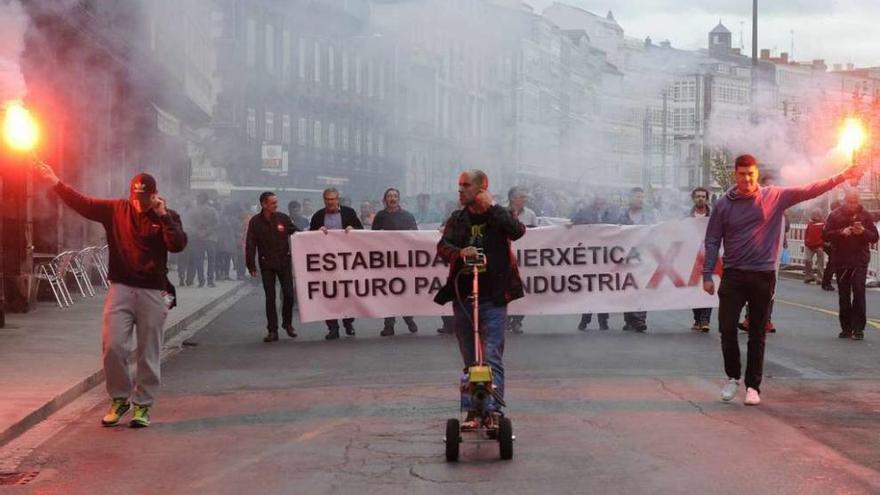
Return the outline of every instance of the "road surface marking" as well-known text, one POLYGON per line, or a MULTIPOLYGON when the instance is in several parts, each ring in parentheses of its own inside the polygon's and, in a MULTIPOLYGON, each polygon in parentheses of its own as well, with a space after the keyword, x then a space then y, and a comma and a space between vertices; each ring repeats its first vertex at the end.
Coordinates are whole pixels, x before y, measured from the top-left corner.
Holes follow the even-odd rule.
MULTIPOLYGON (((786 304, 811 310, 834 316, 839 316, 839 313, 826 309, 804 304, 786 300, 780 299, 776 299, 776 301, 786 304)), ((867 319, 867 324, 875 328, 876 329, 880 330, 880 321, 873 320, 871 319, 867 319)))

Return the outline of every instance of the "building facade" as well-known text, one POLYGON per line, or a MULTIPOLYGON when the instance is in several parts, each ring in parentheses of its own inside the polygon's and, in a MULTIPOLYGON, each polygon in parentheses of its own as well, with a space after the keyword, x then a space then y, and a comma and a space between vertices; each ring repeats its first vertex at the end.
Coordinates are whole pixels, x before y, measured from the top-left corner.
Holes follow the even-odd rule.
POLYGON ((337 187, 344 196, 371 197, 404 172, 401 164, 391 159, 393 147, 394 73, 393 47, 369 29, 371 7, 369 1, 258 1, 225 0, 217 3, 217 46, 221 56, 217 74, 222 88, 210 132, 216 145, 206 175, 214 179, 199 186, 244 199, 269 189, 284 192, 286 196, 313 195, 328 187, 337 187))

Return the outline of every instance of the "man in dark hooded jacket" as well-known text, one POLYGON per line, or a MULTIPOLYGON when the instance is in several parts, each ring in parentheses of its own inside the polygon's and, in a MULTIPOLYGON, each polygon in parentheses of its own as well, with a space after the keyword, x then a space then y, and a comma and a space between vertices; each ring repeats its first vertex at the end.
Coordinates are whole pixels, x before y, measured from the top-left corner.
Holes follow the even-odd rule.
POLYGON ((827 219, 823 231, 823 238, 832 243, 835 254, 835 268, 838 281, 840 338, 851 338, 855 340, 863 340, 866 323, 866 285, 867 271, 870 260, 870 245, 878 241, 878 231, 871 215, 860 203, 859 190, 851 189, 846 192, 843 206, 832 212, 827 219))

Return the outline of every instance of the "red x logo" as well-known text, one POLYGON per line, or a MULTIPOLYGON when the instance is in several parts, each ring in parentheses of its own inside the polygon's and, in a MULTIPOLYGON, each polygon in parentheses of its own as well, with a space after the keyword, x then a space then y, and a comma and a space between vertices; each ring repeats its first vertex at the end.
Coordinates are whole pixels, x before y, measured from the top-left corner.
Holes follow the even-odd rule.
POLYGON ((649 251, 657 262, 658 266, 648 283, 646 288, 657 288, 664 277, 669 277, 672 281, 675 287, 683 287, 685 283, 684 279, 679 275, 675 269, 674 263, 684 243, 683 242, 672 242, 664 256, 655 246, 649 246, 649 251))

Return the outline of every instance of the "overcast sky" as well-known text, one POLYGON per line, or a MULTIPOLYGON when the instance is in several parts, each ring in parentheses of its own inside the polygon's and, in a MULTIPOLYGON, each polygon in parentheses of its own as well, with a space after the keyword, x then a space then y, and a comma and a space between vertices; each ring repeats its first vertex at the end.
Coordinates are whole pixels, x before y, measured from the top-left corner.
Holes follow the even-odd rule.
MULTIPOLYGON (((861 67, 880 66, 880 0, 759 0, 759 48, 776 49, 775 53, 790 51, 792 29, 794 33, 794 58, 799 61, 825 59, 828 65, 851 62, 861 67)), ((734 47, 739 47, 741 30, 743 34, 744 53, 751 54, 751 0, 559 0, 604 16, 611 9, 626 35, 642 39, 649 35, 656 43, 669 38, 674 47, 685 49, 706 48, 707 34, 721 20, 732 33, 734 47)), ((553 0, 522 0, 534 7, 537 13, 554 2, 553 0)))

